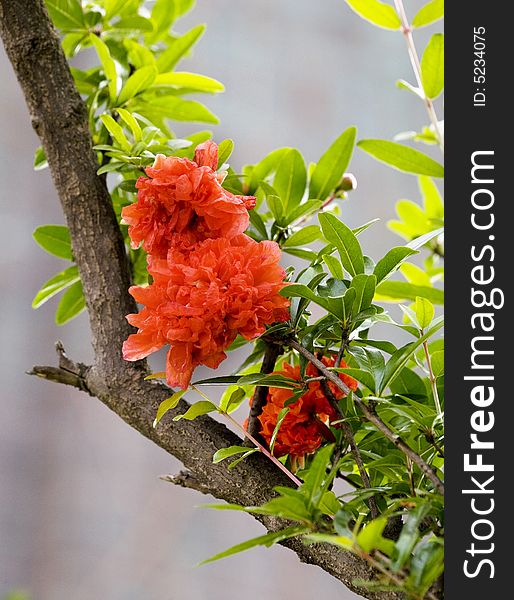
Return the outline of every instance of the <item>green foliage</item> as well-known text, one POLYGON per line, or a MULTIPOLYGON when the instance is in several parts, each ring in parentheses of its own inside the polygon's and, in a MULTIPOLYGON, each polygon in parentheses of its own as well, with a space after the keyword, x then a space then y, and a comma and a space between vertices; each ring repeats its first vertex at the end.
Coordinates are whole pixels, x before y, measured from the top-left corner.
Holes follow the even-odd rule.
POLYGON ((413 18, 412 25, 416 28, 420 28, 431 24, 444 17, 444 0, 432 0, 424 5, 413 18))
POLYGON ((364 19, 379 27, 392 30, 398 30, 401 25, 400 19, 393 7, 378 0, 346 0, 347 4, 360 16, 364 19))
POLYGON ((421 62, 421 72, 423 88, 425 93, 428 98, 433 99, 437 98, 441 93, 444 87, 444 34, 434 34, 431 38, 423 54, 421 62))
POLYGON ((440 178, 444 177, 444 169, 442 165, 423 153, 404 145, 385 140, 371 139, 366 140, 362 140, 356 145, 363 150, 378 160, 398 170, 408 173, 433 177, 440 178))
MULTIPOLYGON (((440 144, 440 122, 434 121, 418 130, 399 133, 394 140, 363 139, 356 146, 390 168, 417 176, 422 202, 403 198, 396 203, 397 219, 387 225, 406 241, 373 258, 367 255, 364 233, 377 219, 352 229, 347 223, 344 202, 355 192, 355 178, 348 172, 356 141, 356 127, 347 127, 313 164, 307 165, 300 149, 284 147, 237 171, 227 164, 235 147, 232 139, 220 142, 218 168, 224 175, 223 186, 234 193, 256 195, 257 207, 250 212, 249 236, 278 243, 284 253, 302 259, 302 267, 287 269, 288 285, 280 292, 291 300, 290 321, 270 326, 258 340, 236 339, 229 350, 247 349, 243 365, 232 375, 211 377, 195 382, 192 388, 202 399, 176 412, 187 389, 172 393, 157 409, 154 428, 170 410, 174 421, 191 420, 216 412, 245 434, 234 415, 259 388, 281 388, 290 394, 277 417, 269 446, 239 444, 215 451, 213 464, 224 462, 231 470, 257 451, 283 470, 296 487, 276 487, 276 495, 262 506, 216 505, 216 508, 273 516, 287 521, 282 529, 242 543, 203 562, 210 562, 260 545, 267 546, 298 536, 306 543, 329 543, 359 556, 384 573, 377 586, 399 586, 407 596, 421 600, 442 571, 443 552, 442 498, 418 462, 410 460, 384 432, 384 428, 400 438, 442 480, 443 474, 444 351, 440 333, 443 323, 434 307, 442 304, 444 206, 435 179, 445 175, 440 162, 405 143, 440 144), (302 457, 276 457, 276 440, 295 404, 318 378, 307 375, 308 356, 331 356, 346 361, 331 368, 332 373, 354 378, 359 384, 357 391, 337 396, 337 420, 317 423, 326 436, 316 453, 302 457), (280 344, 285 360, 300 367, 299 379, 275 373, 259 373, 269 340, 280 344), (409 340, 400 347, 375 332, 389 328, 409 340), (202 390, 211 385, 225 386, 219 405, 211 401, 202 390), (405 319, 398 323, 385 309, 388 304, 401 305, 405 319), (393 541, 386 531, 392 519, 401 520, 400 535, 393 541), (343 478, 353 489, 341 495, 336 479, 343 478), (382 429, 365 416, 367 408, 383 425, 382 429), (307 353, 292 350, 292 339, 307 353)), ((195 147, 213 135, 192 125, 190 136, 178 139, 172 129, 174 122, 218 124, 218 119, 196 96, 224 92, 223 84, 208 76, 179 70, 181 61, 189 55, 206 30, 201 23, 184 32, 179 21, 194 5, 194 0, 158 0, 148 9, 141 0, 100 0, 82 3, 77 0, 46 0, 50 15, 61 34, 64 51, 69 59, 88 49, 97 62, 89 69, 70 68, 88 111, 90 128, 98 161, 98 172, 107 182, 117 218, 121 221, 121 210, 136 199, 136 181, 159 155, 193 158, 195 147)), ((83 311, 85 301, 66 226, 44 225, 34 231, 35 241, 48 253, 72 263, 45 282, 32 301, 35 309, 62 291, 55 319, 61 325, 83 311)), ((444 37, 436 32, 425 50, 417 78, 423 89, 402 79, 396 84, 419 102, 438 98, 444 89, 444 37)), ((345 0, 352 10, 378 27, 401 32, 402 23, 393 5, 375 0, 345 0)), ((129 247, 126 225, 120 222, 135 285, 148 283, 145 251, 129 247)), ((411 27, 425 27, 443 17, 443 2, 432 0, 416 14, 411 27)), ((40 170, 48 164, 42 148, 37 149, 33 166, 40 170)))

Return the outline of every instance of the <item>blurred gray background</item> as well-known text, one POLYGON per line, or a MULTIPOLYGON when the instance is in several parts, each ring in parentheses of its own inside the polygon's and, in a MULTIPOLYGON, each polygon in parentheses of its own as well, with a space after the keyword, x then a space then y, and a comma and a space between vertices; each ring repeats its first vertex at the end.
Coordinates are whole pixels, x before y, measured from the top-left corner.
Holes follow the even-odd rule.
MULTIPOLYGON (((37 224, 63 222, 49 173, 32 171, 33 150, 40 144, 31 128, 24 101, 2 48, 0 52, 2 91, 0 95, 0 147, 2 252, 0 259, 1 376, 0 435, 0 597, 13 588, 25 588, 34 600, 240 600, 305 600, 312 597, 348 599, 358 598, 318 568, 300 564, 295 554, 281 548, 260 549, 198 569, 195 563, 237 542, 262 533, 262 527, 246 515, 209 511, 195 507, 209 499, 158 480, 158 474, 178 471, 179 463, 127 426, 98 401, 65 387, 36 380, 23 373, 34 364, 54 364, 54 340, 61 339, 71 357, 86 362, 91 358, 86 314, 60 329, 53 322, 56 301, 50 301, 35 313, 29 305, 40 284, 65 266, 38 248, 30 236, 37 224)), ((402 35, 377 29, 359 19, 341 0, 252 0, 199 0, 195 11, 176 28, 181 32, 202 21, 209 26, 193 57, 179 67, 216 77, 226 85, 226 94, 204 100, 223 121, 214 131, 217 141, 229 136, 237 142, 232 162, 237 169, 282 145, 298 146, 308 161, 317 160, 333 139, 349 125, 358 125, 360 137, 392 137, 400 131, 420 128, 426 121, 424 106, 413 96, 394 87, 396 78, 413 79, 402 35)), ((367 253, 376 258, 399 239, 387 230, 385 222, 394 216, 394 202, 401 196, 419 199, 415 179, 383 167, 358 150, 350 167, 360 185, 343 207, 345 220, 353 227, 379 216, 383 221, 362 236, 367 253)), ((406 9, 411 17, 422 2, 406 0, 406 9)), ((417 37, 421 49, 427 34, 423 30, 417 37)), ((162 371, 159 357, 153 364, 162 371)))

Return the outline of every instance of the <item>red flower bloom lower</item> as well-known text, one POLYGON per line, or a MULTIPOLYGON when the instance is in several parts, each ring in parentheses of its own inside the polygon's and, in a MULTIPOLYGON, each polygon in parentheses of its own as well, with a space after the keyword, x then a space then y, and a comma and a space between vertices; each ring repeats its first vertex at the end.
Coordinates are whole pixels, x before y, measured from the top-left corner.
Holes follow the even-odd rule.
POLYGON ((138 191, 138 201, 122 209, 123 221, 129 225, 129 234, 132 246, 136 249, 142 243, 144 249, 150 254, 164 258, 171 246, 189 250, 197 243, 210 238, 233 237, 244 232, 249 224, 248 210, 255 206, 255 198, 250 196, 238 196, 227 191, 221 185, 224 175, 216 172, 218 159, 218 150, 215 142, 207 141, 196 148, 194 161, 183 158, 158 155, 153 166, 146 169, 147 177, 140 177, 136 184, 138 191))
POLYGON ((193 251, 185 252, 171 248, 166 259, 150 258, 149 270, 154 282, 146 287, 132 287, 129 292, 144 308, 137 314, 128 315, 129 322, 140 330, 129 337, 123 345, 123 357, 128 360, 140 360, 169 343, 166 372, 168 385, 185 389, 189 385, 194 368, 201 364, 215 369, 226 356, 225 351, 239 333, 249 340, 263 333, 267 324, 287 320, 289 301, 278 293, 284 285, 284 270, 279 266, 280 250, 276 243, 268 241, 258 243, 244 234, 230 239, 221 238, 203 241, 193 251))
MULTIPOLYGON (((283 421, 275 441, 274 454, 280 457, 288 454, 294 457, 302 457, 315 451, 322 443, 327 425, 339 417, 326 398, 319 380, 309 383, 307 391, 296 401, 289 405, 289 411, 283 421)), ((293 394, 292 390, 270 387, 266 404, 259 418, 261 425, 261 433, 265 440, 269 444, 278 419, 279 412, 283 409, 286 402, 293 394)), ((287 377, 300 381, 300 368, 284 362, 282 370, 277 372, 287 377)), ((346 374, 339 374, 340 379, 354 392, 357 388, 358 384, 356 380, 346 374)), ((329 387, 334 395, 338 400, 345 396, 343 392, 333 384, 329 382, 329 387)), ((307 377, 315 377, 319 374, 314 366, 309 363, 306 372, 307 377)), ((323 357, 322 362, 327 366, 333 366, 335 361, 333 357, 323 357)), ((341 367, 347 367, 346 363, 342 360, 341 367)))

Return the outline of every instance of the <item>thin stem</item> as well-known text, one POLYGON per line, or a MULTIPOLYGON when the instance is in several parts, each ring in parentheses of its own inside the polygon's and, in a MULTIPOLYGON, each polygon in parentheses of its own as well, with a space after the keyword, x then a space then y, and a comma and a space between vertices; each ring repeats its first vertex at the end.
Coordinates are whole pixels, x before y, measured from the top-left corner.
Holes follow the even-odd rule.
MULTIPOLYGON (((369 477, 364 465, 360 451, 357 445, 350 425, 344 420, 345 416, 340 408, 336 398, 330 389, 328 382, 324 379, 321 383, 322 389, 326 398, 341 420, 340 425, 346 440, 350 447, 352 455, 357 466, 363 485, 366 489, 370 489, 371 485, 369 477)), ((368 498, 368 504, 373 520, 379 516, 379 510, 374 497, 368 498)))
MULTIPOLYGON (((254 393, 248 420, 248 432, 253 436, 262 440, 260 433, 261 429, 261 425, 259 418, 266 404, 269 390, 268 386, 257 386, 254 393)), ((280 345, 270 342, 266 342, 266 348, 260 372, 262 374, 268 374, 272 373, 275 367, 276 361, 282 352, 280 345)))
POLYGON ((440 417, 442 415, 442 411, 437 386, 437 381, 434 375, 429 352, 428 346, 428 342, 426 340, 423 344, 424 351, 426 359, 429 377, 437 412, 440 417))
POLYGON ((419 89, 423 92, 424 100, 430 120, 433 126, 441 150, 444 154, 444 138, 439 125, 439 121, 432 100, 426 96, 422 83, 421 72, 421 67, 418 54, 415 45, 412 33, 412 28, 409 23, 403 3, 403 0, 394 0, 395 6, 402 23, 402 32, 406 40, 409 56, 417 82, 419 89))
MULTIPOLYGON (((354 401, 368 421, 374 425, 384 436, 413 461, 432 483, 437 491, 442 495, 444 494, 444 485, 430 466, 425 460, 408 446, 399 435, 395 433, 381 420, 379 416, 362 401, 358 396, 354 395, 354 401)), ((348 387, 334 372, 327 369, 325 365, 314 356, 310 351, 305 348, 296 340, 292 339, 288 339, 285 343, 296 350, 306 358, 329 380, 337 386, 342 391, 347 394, 351 391, 348 387)))
MULTIPOLYGON (((298 486, 302 485, 302 482, 292 473, 274 456, 270 453, 268 449, 251 434, 228 413, 218 409, 219 414, 221 414, 225 417, 248 439, 268 458, 298 486)), ((200 389, 193 385, 191 387, 208 402, 213 402, 200 389)))
POLYGON ((274 456, 253 436, 241 425, 227 413, 223 413, 226 418, 247 438, 272 462, 290 479, 299 487, 303 483, 292 473, 274 456))

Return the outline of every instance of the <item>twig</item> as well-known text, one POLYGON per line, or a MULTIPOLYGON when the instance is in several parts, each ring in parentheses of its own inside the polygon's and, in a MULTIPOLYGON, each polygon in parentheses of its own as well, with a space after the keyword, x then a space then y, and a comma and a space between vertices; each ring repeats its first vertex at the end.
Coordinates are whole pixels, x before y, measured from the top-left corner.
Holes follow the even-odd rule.
POLYGON ((427 364, 429 379, 431 386, 437 413, 440 417, 442 415, 442 411, 437 386, 437 379, 435 378, 431 362, 431 359, 428 347, 428 343, 426 340, 423 344, 424 351, 427 364))
MULTIPOLYGON (((363 485, 366 489, 370 489, 371 485, 368 474, 365 468, 360 451, 357 445, 350 425, 344 420, 345 416, 340 408, 336 398, 330 389, 328 382, 325 380, 320 383, 326 398, 341 420, 340 426, 347 441, 350 447, 352 455, 358 468, 363 485)), ((379 510, 374 497, 369 497, 368 503, 373 520, 379 516, 379 510)))
POLYGON ((272 462, 294 483, 299 487, 303 484, 292 472, 287 469, 283 463, 278 460, 275 456, 271 454, 267 448, 262 444, 241 425, 227 413, 224 413, 224 416, 247 438, 272 462))
POLYGON ((414 41, 412 33, 412 28, 409 23, 403 3, 403 0, 394 0, 395 6, 402 23, 402 32, 406 40, 409 56, 417 82, 419 89, 423 92, 424 100, 430 120, 434 128, 435 134, 442 152, 444 153, 444 138, 440 128, 439 123, 432 100, 425 95, 421 77, 421 67, 414 41))
MULTIPOLYGON (((260 440, 261 444, 265 444, 261 434, 261 425, 259 418, 266 404, 269 388, 266 386, 257 386, 254 393, 248 419, 248 425, 247 430, 250 435, 260 440)), ((282 352, 281 346, 272 342, 266 342, 266 348, 260 372, 262 374, 269 374, 274 371, 277 358, 282 352)))
MULTIPOLYGON (((442 495, 444 494, 444 485, 427 462, 409 447, 398 434, 394 433, 380 418, 377 414, 366 405, 358 396, 354 395, 354 401, 361 411, 367 420, 371 423, 390 441, 416 464, 432 483, 437 491, 442 495)), ((284 342, 292 348, 296 350, 306 358, 329 380, 337 386, 342 391, 347 395, 350 391, 349 387, 333 372, 327 369, 325 365, 314 356, 310 351, 305 348, 296 340, 291 338, 284 342)))

